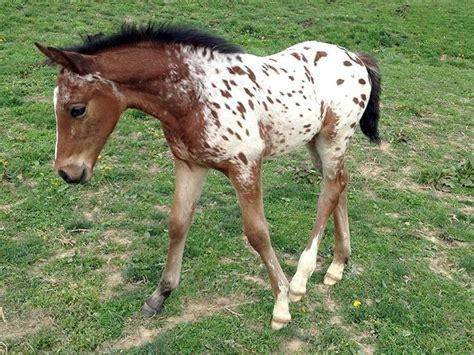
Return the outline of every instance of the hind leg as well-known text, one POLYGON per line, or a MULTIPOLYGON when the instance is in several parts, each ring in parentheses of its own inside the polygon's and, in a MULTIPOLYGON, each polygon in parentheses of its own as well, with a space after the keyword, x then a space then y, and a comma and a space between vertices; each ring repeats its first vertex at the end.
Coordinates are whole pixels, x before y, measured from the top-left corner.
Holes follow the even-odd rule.
MULTIPOLYGON (((347 263, 351 253, 349 225, 347 207, 347 183, 340 195, 338 203, 333 213, 334 219, 336 239, 335 244, 335 248, 333 261, 328 269, 327 273, 324 280, 324 284, 329 285, 333 285, 338 281, 342 279, 342 275, 344 268, 347 263)), ((322 175, 322 163, 316 148, 315 140, 313 140, 306 145, 314 165, 320 172, 322 175)), ((347 175, 347 181, 349 178, 348 169, 344 168, 343 174, 347 175)))
MULTIPOLYGON (((329 285, 333 285, 342 279, 342 274, 351 254, 350 237, 348 216, 347 207, 347 183, 340 195, 338 203, 334 211, 334 218, 336 241, 333 261, 328 269, 324 279, 324 284, 329 285)), ((350 178, 346 168, 343 169, 347 180, 350 178)))
POLYGON ((326 278, 328 284, 333 284, 341 279, 345 261, 350 251, 347 217, 347 209, 346 188, 348 180, 348 174, 344 166, 344 155, 348 141, 353 132, 352 122, 346 122, 338 127, 338 118, 328 109, 325 119, 328 123, 323 123, 323 130, 314 138, 314 147, 308 147, 313 159, 316 163, 321 162, 322 178, 320 195, 318 201, 316 220, 307 245, 300 257, 297 270, 290 284, 290 299, 297 302, 306 292, 306 284, 315 269, 318 249, 330 216, 334 212, 336 228, 336 245, 335 258, 329 269, 326 278))

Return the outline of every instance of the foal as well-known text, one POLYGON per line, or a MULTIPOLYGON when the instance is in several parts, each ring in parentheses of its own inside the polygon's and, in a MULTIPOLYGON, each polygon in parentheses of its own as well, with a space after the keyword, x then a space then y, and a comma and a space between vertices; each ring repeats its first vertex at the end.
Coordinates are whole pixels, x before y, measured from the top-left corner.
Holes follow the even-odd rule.
POLYGON ((375 59, 363 54, 355 54, 337 46, 313 41, 301 43, 274 55, 261 57, 243 53, 241 49, 219 38, 188 28, 150 25, 146 27, 125 26, 117 34, 88 36, 82 45, 67 49, 61 49, 35 44, 51 61, 62 66, 54 93, 54 100, 57 128, 55 167, 59 175, 68 183, 83 183, 89 180, 98 156, 123 111, 129 108, 139 109, 159 119, 174 158, 176 179, 176 189, 169 219, 169 247, 167 261, 158 287, 144 305, 144 313, 151 315, 161 310, 165 300, 178 285, 186 236, 191 224, 193 213, 209 168, 217 169, 228 177, 236 190, 242 214, 245 234, 253 248, 259 253, 268 271, 275 302, 271 324, 274 329, 280 329, 290 321, 289 300, 298 301, 306 292, 306 282, 315 269, 318 248, 329 217, 334 215, 336 238, 334 258, 325 276, 324 283, 331 286, 340 280, 351 252, 346 198, 348 173, 344 165, 344 156, 358 121, 362 130, 372 141, 379 142, 378 130, 380 81, 375 59), (297 271, 289 285, 272 248, 263 206, 261 178, 262 159, 285 153, 304 145, 308 148, 314 164, 323 174, 315 224, 299 261, 297 271))

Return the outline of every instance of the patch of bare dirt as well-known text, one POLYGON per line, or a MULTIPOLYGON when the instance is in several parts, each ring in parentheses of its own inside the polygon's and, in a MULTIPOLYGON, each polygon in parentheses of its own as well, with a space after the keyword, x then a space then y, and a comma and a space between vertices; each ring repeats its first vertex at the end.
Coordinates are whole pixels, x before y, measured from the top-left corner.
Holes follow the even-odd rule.
POLYGON ((296 338, 294 338, 288 341, 289 342, 284 343, 280 349, 279 353, 285 354, 306 353, 307 353, 307 343, 306 343, 300 339, 296 338))
POLYGON ((392 150, 391 145, 390 143, 386 141, 382 141, 379 147, 380 149, 384 154, 391 155, 393 154, 392 150))
POLYGON ((27 199, 23 199, 14 203, 8 204, 0 205, 0 211, 3 211, 8 212, 13 209, 19 206, 25 202, 26 200, 27 199))
POLYGON ((113 297, 115 288, 120 285, 124 284, 124 280, 120 269, 115 267, 109 263, 102 267, 100 271, 105 274, 105 280, 103 296, 105 299, 109 299, 113 297))
POLYGON ((243 279, 247 281, 253 282, 264 288, 270 288, 270 282, 265 280, 262 278, 257 276, 251 275, 245 275, 244 274, 243 279))
POLYGON ((353 341, 357 343, 361 350, 363 354, 369 355, 374 354, 375 350, 373 345, 374 341, 373 335, 368 332, 360 331, 350 324, 345 323, 343 319, 339 314, 338 307, 337 303, 332 299, 331 294, 330 286, 320 284, 316 286, 319 293, 323 296, 324 300, 324 306, 331 313, 330 323, 338 326, 346 331, 350 336, 353 341))
POLYGON ((158 174, 161 170, 160 166, 156 164, 150 164, 148 167, 148 171, 150 174, 154 174, 154 175, 158 174))
MULTIPOLYGON (((143 345, 151 341, 157 336, 168 330, 173 328, 182 323, 190 323, 198 321, 203 318, 222 312, 225 312, 233 316, 242 317, 243 315, 237 312, 238 307, 245 304, 253 303, 255 301, 248 301, 244 302, 245 297, 242 294, 234 298, 220 298, 212 300, 193 300, 188 303, 181 315, 173 316, 165 319, 165 324, 160 328, 151 328, 151 320, 145 321, 148 325, 144 326, 136 326, 136 320, 132 321, 126 327, 123 337, 114 342, 108 344, 105 348, 112 350, 124 350, 143 345)), ((142 325, 145 322, 141 321, 142 325)))
POLYGON ((227 265, 237 263, 237 261, 232 258, 224 256, 223 256, 219 258, 219 262, 224 265, 227 265))
POLYGON ((375 163, 373 162, 368 162, 370 163, 360 165, 358 168, 360 174, 365 178, 375 179, 379 179, 379 180, 383 178, 383 168, 375 163))
POLYGON ((166 205, 156 205, 154 206, 153 206, 155 210, 161 212, 165 213, 169 213, 170 211, 170 207, 166 205))
POLYGON ((436 245, 448 248, 456 248, 463 247, 468 243, 460 241, 451 239, 446 235, 443 232, 430 230, 424 227, 422 229, 416 230, 422 238, 431 242, 436 245))
POLYGON ((49 326, 53 324, 53 320, 43 312, 37 310, 29 313, 25 316, 15 319, 16 318, 9 319, 8 313, 8 309, 3 309, 5 319, 0 321, 0 333, 4 339, 15 339, 19 338, 35 333, 41 329, 49 326))
POLYGON ((453 276, 456 272, 456 268, 454 264, 449 261, 447 256, 445 252, 441 252, 435 256, 430 259, 429 266, 430 270, 437 274, 447 278, 450 280, 454 280, 454 276, 453 276))
POLYGON ((115 229, 111 229, 106 231, 104 235, 104 239, 107 241, 111 241, 121 245, 127 245, 131 244, 131 242, 124 234, 124 233, 118 230, 115 229))

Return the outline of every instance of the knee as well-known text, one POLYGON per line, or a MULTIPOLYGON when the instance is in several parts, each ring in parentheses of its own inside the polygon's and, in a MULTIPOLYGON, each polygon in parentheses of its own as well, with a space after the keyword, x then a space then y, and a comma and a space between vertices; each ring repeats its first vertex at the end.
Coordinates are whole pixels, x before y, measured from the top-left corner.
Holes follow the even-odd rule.
POLYGON ((251 246, 257 251, 263 250, 270 245, 268 228, 266 223, 260 223, 255 225, 250 226, 246 226, 245 230, 245 234, 251 246))
POLYGON ((169 218, 168 227, 169 231, 169 235, 171 239, 179 239, 183 237, 187 231, 191 222, 191 213, 185 213, 182 211, 172 211, 169 218))

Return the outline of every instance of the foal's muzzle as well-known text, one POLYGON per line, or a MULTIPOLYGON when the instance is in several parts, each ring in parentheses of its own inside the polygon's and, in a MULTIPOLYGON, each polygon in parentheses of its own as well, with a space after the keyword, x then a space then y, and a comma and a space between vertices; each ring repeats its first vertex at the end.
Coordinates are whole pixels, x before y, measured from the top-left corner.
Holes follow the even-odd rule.
POLYGON ((84 164, 80 166, 73 166, 69 165, 58 169, 58 173, 61 178, 65 181, 70 184, 83 183, 87 182, 90 178, 91 174, 91 169, 86 166, 84 164))

